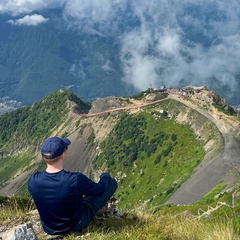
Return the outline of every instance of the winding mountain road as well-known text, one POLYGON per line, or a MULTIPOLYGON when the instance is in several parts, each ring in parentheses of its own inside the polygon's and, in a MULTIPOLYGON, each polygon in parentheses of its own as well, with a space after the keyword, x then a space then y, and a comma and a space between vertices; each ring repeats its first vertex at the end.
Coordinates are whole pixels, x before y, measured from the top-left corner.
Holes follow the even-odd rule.
POLYGON ((203 115, 216 125, 219 130, 222 134, 224 139, 224 147, 223 151, 218 154, 215 158, 211 159, 204 159, 201 165, 200 165, 195 169, 195 173, 186 181, 182 184, 180 188, 174 193, 166 203, 166 204, 185 205, 189 205, 197 201, 211 190, 217 184, 222 181, 228 184, 228 187, 231 187, 231 181, 234 177, 233 172, 237 175, 239 175, 240 169, 240 132, 239 121, 236 121, 232 118, 226 115, 221 115, 221 119, 216 112, 210 114, 206 111, 197 107, 189 101, 184 100, 180 99, 175 96, 169 96, 178 101, 179 101, 203 115))

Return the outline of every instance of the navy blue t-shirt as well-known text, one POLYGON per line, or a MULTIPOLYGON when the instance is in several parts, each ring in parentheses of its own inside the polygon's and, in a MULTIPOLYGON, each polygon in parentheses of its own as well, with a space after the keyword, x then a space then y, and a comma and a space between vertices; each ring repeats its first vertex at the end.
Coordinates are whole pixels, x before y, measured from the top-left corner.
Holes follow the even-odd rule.
POLYGON ((107 178, 102 177, 97 184, 83 174, 61 170, 60 172, 54 173, 49 173, 45 171, 36 173, 31 176, 28 183, 28 188, 30 193, 33 198, 39 213, 44 231, 49 234, 60 234, 66 232, 80 221, 83 210, 83 195, 102 195, 107 184, 107 178))

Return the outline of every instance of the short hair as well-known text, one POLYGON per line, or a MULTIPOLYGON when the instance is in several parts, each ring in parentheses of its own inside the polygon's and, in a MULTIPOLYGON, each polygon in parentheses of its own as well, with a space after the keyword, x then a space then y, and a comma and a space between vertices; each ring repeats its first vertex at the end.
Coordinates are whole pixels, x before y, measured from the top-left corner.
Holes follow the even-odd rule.
POLYGON ((52 163, 56 163, 58 160, 59 162, 59 160, 61 156, 56 157, 51 159, 49 159, 42 157, 42 160, 46 162, 47 164, 51 165, 52 163))
MULTIPOLYGON (((47 164, 52 165, 52 164, 58 162, 56 161, 60 161, 59 160, 62 155, 61 153, 61 155, 51 159, 45 158, 44 157, 44 155, 47 157, 49 155, 47 154, 41 155, 43 156, 42 157, 42 160, 46 162, 47 164)), ((65 153, 67 149, 67 147, 65 148, 63 153, 65 153)))

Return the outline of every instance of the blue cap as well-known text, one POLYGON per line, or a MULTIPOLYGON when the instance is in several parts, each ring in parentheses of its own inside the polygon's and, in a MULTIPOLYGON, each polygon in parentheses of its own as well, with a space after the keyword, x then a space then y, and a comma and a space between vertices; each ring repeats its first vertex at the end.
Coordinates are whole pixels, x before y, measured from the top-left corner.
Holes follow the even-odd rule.
POLYGON ((42 157, 46 159, 52 159, 62 155, 64 151, 71 143, 69 139, 68 138, 50 137, 43 143, 41 150, 42 157))

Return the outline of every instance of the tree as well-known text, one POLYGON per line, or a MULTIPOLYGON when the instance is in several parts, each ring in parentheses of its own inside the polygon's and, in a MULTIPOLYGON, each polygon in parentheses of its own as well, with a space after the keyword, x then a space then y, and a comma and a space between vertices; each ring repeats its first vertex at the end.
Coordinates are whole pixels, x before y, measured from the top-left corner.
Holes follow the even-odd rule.
POLYGON ((156 159, 155 157, 154 163, 155 165, 159 163, 161 159, 162 155, 161 157, 161 153, 160 155, 157 155, 156 159))
POLYGON ((173 133, 171 136, 171 140, 174 141, 178 140, 177 139, 177 135, 173 133))

